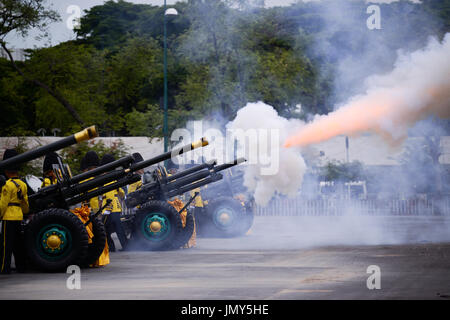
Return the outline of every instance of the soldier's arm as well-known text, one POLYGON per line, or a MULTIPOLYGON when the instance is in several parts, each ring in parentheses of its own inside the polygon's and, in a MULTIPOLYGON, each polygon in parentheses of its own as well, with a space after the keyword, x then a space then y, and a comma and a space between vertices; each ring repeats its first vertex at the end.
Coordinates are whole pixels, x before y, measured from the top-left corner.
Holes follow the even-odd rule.
POLYGON ((22 213, 25 214, 27 214, 29 211, 29 206, 27 188, 26 184, 24 184, 23 200, 21 202, 22 213))
POLYGON ((10 201, 10 195, 8 190, 8 186, 5 184, 2 189, 0 201, 0 219, 2 219, 5 213, 8 206, 8 204, 10 201))
POLYGON ((125 195, 125 193, 123 189, 121 188, 120 188, 117 190, 120 198, 123 199, 124 199, 125 195))

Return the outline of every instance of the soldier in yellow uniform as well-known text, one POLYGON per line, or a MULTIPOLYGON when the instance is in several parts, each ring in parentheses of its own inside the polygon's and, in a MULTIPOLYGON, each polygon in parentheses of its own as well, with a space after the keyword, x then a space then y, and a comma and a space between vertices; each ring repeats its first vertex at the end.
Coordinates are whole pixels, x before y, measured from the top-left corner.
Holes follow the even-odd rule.
POLYGON ((45 157, 43 165, 43 181, 41 187, 42 188, 55 184, 57 181, 57 179, 53 170, 53 166, 54 164, 58 164, 58 159, 57 161, 58 155, 54 152, 48 153, 45 157))
MULTIPOLYGON (((167 168, 163 168, 166 170, 166 174, 169 176, 175 175, 177 173, 179 166, 176 164, 171 160, 169 160, 167 166, 167 168)), ((184 201, 184 196, 181 196, 181 198, 177 197, 178 198, 173 199, 173 201, 167 201, 178 211, 180 211, 184 206, 183 199, 184 201)), ((183 247, 184 248, 188 248, 195 247, 196 245, 196 234, 195 217, 194 219, 194 226, 193 233, 191 237, 188 241, 183 247)), ((180 213, 181 221, 182 219, 183 228, 185 228, 187 223, 187 211, 185 210, 180 213)), ((197 200, 201 196, 199 195, 198 195, 195 200, 196 202, 197 200)), ((191 196, 193 196, 193 193, 191 193, 191 196)))
MULTIPOLYGON (((142 180, 140 180, 128 186, 128 194, 134 192, 142 187, 142 180)), ((134 163, 138 163, 143 161, 144 160, 140 153, 133 153, 134 161, 134 163)), ((136 171, 136 173, 142 176, 144 173, 144 169, 143 169, 136 171)))
MULTIPOLYGON (((120 242, 122 248, 121 252, 126 248, 128 240, 127 240, 123 226, 122 226, 120 218, 122 210, 121 201, 125 197, 125 193, 122 187, 114 190, 110 191, 103 195, 102 200, 102 206, 108 199, 112 200, 109 206, 106 207, 102 213, 103 215, 106 229, 108 245, 110 251, 115 252, 115 246, 114 242, 111 237, 111 234, 115 232, 120 242)), ((105 154, 101 161, 101 166, 111 162, 115 160, 113 156, 109 154, 105 154)), ((114 181, 108 184, 115 183, 114 181)), ((104 185, 106 186, 109 184, 104 185)))
MULTIPOLYGON (((87 152, 83 158, 82 158, 80 167, 81 171, 86 172, 92 170, 96 168, 100 165, 100 161, 98 156, 95 151, 92 150, 87 152)), ((90 212, 97 213, 100 207, 101 201, 98 199, 101 197, 94 197, 82 203, 82 207, 74 209, 78 212, 85 213, 89 217, 90 212), (85 211, 88 207, 87 212, 85 211)), ((102 253, 98 259, 91 267, 95 267, 102 266, 106 265, 110 263, 109 254, 109 248, 106 242, 104 249, 102 253)), ((92 179, 95 177, 91 177, 81 182, 84 182, 92 179)), ((92 224, 90 224, 86 227, 92 229, 92 224)), ((96 188, 92 189, 95 190, 96 188)))
MULTIPOLYGON (((81 171, 85 172, 94 169, 98 167, 100 163, 99 157, 95 151, 91 150, 92 151, 88 151, 81 161, 81 171)), ((92 211, 92 212, 96 213, 99 209, 100 208, 99 203, 99 198, 97 197, 93 197, 95 198, 91 198, 88 202, 83 203, 83 205, 85 205, 89 206, 92 211)), ((93 179, 93 177, 86 180, 85 181, 92 179, 93 179)))
MULTIPOLYGON (((20 234, 21 227, 21 223, 23 219, 23 215, 29 213, 29 207, 27 191, 27 185, 18 178, 19 167, 12 166, 5 170, 6 179, 8 179, 2 188, 0 202, 0 216, 2 221, 1 242, 1 259, 0 274, 9 274, 11 271, 11 258, 13 253, 17 272, 25 272, 25 259, 24 248, 20 234)), ((3 160, 19 155, 15 149, 7 149, 4 153, 3 160)))

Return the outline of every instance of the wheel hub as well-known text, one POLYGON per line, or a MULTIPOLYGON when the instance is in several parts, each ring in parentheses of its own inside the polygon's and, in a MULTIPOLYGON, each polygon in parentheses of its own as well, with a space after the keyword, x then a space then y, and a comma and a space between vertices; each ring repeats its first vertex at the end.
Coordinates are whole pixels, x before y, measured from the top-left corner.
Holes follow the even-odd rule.
POLYGON ((52 228, 46 232, 42 235, 42 240, 43 248, 46 253, 59 253, 65 248, 67 241, 66 233, 63 231, 57 228, 52 228))
POLYGON ((159 213, 155 213, 150 215, 145 218, 143 226, 144 228, 144 232, 145 236, 151 240, 155 241, 159 241, 164 239, 170 232, 170 223, 165 215, 159 213))
POLYGON ((219 215, 219 220, 221 223, 226 225, 228 223, 230 219, 230 215, 227 213, 224 212, 219 215))
POLYGON ((160 232, 160 231, 162 228, 162 226, 160 222, 158 221, 154 221, 150 223, 150 230, 155 233, 160 232))
POLYGON ((227 207, 222 207, 217 209, 213 215, 213 220, 216 226, 217 226, 222 229, 224 229, 228 228, 235 223, 235 216, 232 209, 231 209, 227 207))
POLYGON ((52 235, 47 238, 47 243, 46 241, 47 246, 51 248, 51 249, 55 249, 59 248, 61 244, 61 240, 58 236, 54 235, 52 235))

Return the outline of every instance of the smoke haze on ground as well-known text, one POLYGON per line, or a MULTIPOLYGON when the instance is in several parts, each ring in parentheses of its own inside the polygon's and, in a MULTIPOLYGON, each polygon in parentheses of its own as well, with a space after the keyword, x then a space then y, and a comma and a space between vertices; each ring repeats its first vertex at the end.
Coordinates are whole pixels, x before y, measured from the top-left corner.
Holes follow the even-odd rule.
MULTIPOLYGON (((390 143, 400 143, 407 137, 409 127, 433 114, 443 117, 448 117, 450 97, 450 59, 450 34, 441 41, 435 38, 425 40, 429 36, 408 31, 418 29, 406 23, 400 26, 382 24, 383 30, 368 31, 365 22, 365 11, 354 11, 345 1, 333 1, 323 13, 323 34, 328 35, 314 40, 314 47, 309 50, 314 54, 325 56, 337 67, 333 84, 336 105, 330 106, 335 111, 325 115, 306 115, 314 120, 307 124, 300 120, 283 118, 270 106, 262 102, 250 103, 238 111, 235 118, 225 127, 230 130, 273 129, 279 130, 279 143, 270 145, 279 157, 279 170, 275 175, 267 176, 261 174, 262 163, 241 166, 245 172, 245 184, 254 197, 257 204, 263 206, 275 197, 286 195, 296 197, 301 189, 304 175, 308 169, 301 153, 305 150, 304 146, 322 141, 338 135, 350 135, 368 132, 380 134, 390 143), (282 148, 286 141, 301 148, 282 148), (357 43, 355 52, 345 45, 349 42, 357 43), (289 141, 289 136, 301 139, 289 141)), ((336 209, 340 216, 305 217, 273 217, 269 226, 277 231, 266 239, 260 239, 256 246, 263 248, 286 249, 305 246, 345 244, 352 245, 356 244, 367 245, 449 241, 450 223, 431 217, 417 217, 419 228, 409 226, 409 220, 398 224, 399 229, 390 228, 391 220, 404 218, 383 216, 373 217, 363 216, 356 206, 349 205, 336 209)), ((408 175, 392 173, 383 184, 395 186, 402 180, 402 189, 412 188, 413 181, 409 171, 408 175)), ((429 163, 420 163, 411 172, 431 172, 429 163)), ((244 141, 240 141, 241 152, 248 153, 250 147, 244 141)), ((424 12, 422 22, 431 22, 424 12)), ((378 1, 383 4, 398 1, 378 1)), ((262 227, 256 221, 254 228, 262 227)), ((435 177, 429 176, 429 184, 435 177)), ((270 158, 270 152, 263 155, 270 158)), ((283 212, 273 212, 275 216, 283 212)), ((357 9, 365 9, 364 5, 357 9)))

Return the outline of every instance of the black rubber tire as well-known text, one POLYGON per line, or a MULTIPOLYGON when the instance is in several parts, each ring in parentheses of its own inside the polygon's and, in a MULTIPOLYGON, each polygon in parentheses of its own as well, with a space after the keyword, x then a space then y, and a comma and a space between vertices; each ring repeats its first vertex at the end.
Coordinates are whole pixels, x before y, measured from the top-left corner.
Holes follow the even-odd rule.
POLYGON ((92 264, 99 258, 103 251, 105 247, 106 241, 106 232, 105 227, 100 216, 99 216, 91 221, 92 225, 92 231, 94 235, 90 244, 88 244, 88 250, 87 255, 85 259, 82 263, 82 267, 88 267, 92 264))
POLYGON ((195 226, 195 220, 194 215, 191 210, 187 211, 186 221, 186 225, 184 226, 179 234, 175 240, 173 245, 172 248, 174 249, 178 249, 182 247, 187 244, 189 240, 192 236, 194 232, 195 226))
POLYGON ((205 214, 201 220, 201 232, 202 236, 207 237, 230 238, 244 235, 248 231, 249 225, 249 220, 246 216, 246 209, 238 200, 228 197, 221 197, 213 200, 210 200, 205 208, 205 214), (229 215, 231 222, 226 225, 220 223, 216 217, 225 207, 229 215))
POLYGON ((47 272, 65 272, 68 266, 73 265, 80 266, 86 257, 88 250, 88 234, 81 220, 74 214, 64 209, 54 208, 42 211, 35 215, 26 227, 25 234, 25 239, 27 254, 33 266, 42 271, 47 272), (46 227, 55 224, 63 226, 67 231, 71 238, 70 246, 64 254, 60 256, 56 256, 51 259, 43 256, 39 254, 41 244, 40 243, 39 235, 46 227))
POLYGON ((164 201, 153 200, 146 203, 137 210, 134 228, 133 237, 137 241, 137 246, 146 250, 154 251, 165 250, 172 250, 177 244, 176 242, 183 229, 181 217, 173 206, 164 201), (145 220, 151 217, 157 213, 161 213, 166 217, 170 229, 164 237, 163 239, 153 239, 147 234, 145 234, 145 220))

